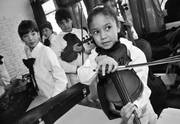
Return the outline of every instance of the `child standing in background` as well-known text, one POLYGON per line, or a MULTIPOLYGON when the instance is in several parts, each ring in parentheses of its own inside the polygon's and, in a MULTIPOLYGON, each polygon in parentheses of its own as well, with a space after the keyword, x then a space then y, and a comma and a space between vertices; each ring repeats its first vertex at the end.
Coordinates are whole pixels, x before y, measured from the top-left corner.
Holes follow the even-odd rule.
POLYGON ((56 21, 60 28, 61 28, 62 32, 59 33, 56 38, 56 42, 57 44, 55 49, 54 47, 54 50, 59 58, 60 58, 60 62, 66 73, 68 77, 70 82, 70 86, 79 82, 79 80, 77 76, 77 68, 82 65, 84 60, 87 58, 88 54, 84 53, 83 43, 82 39, 83 37, 87 37, 88 35, 86 31, 82 29, 73 28, 73 24, 70 12, 68 10, 64 9, 60 9, 56 11, 55 16, 56 21))
MULTIPOLYGON (((68 10, 64 9, 60 9, 56 11, 55 17, 56 21, 60 28, 61 28, 62 32, 59 33, 56 38, 56 42, 57 44, 55 49, 54 50, 59 58, 60 63, 61 65, 64 69, 69 80, 68 87, 70 87, 75 84, 79 82, 80 82, 79 78, 77 74, 77 70, 84 62, 90 53, 93 48, 95 47, 94 43, 90 42, 85 42, 81 40, 84 39, 86 40, 88 36, 87 32, 83 29, 81 29, 73 28, 73 24, 70 12, 68 10)), ((93 101, 97 99, 96 95, 93 94, 96 94, 94 89, 96 89, 96 85, 92 84, 91 83, 90 88, 91 92, 86 99, 85 99, 81 102, 86 105, 87 104, 92 104, 93 101)))
POLYGON ((45 22, 40 26, 40 30, 42 35, 42 41, 44 45, 51 47, 53 47, 53 43, 54 45, 56 34, 57 36, 56 32, 53 31, 53 28, 50 22, 47 21, 45 22))
MULTIPOLYGON (((96 45, 96 51, 93 51, 89 56, 84 65, 79 68, 78 70, 78 74, 81 82, 85 84, 90 84, 95 82, 92 81, 97 81, 99 70, 101 70, 103 77, 107 74, 112 73, 117 69, 119 63, 113 58, 109 56, 100 54, 99 51, 111 51, 115 49, 118 44, 123 44, 126 46, 127 50, 127 55, 130 59, 131 61, 127 64, 134 64, 147 62, 146 58, 143 52, 138 48, 132 45, 132 42, 127 40, 127 39, 122 38, 118 39, 118 32, 120 31, 120 27, 116 14, 110 9, 106 7, 102 6, 94 9, 88 18, 88 27, 96 45)), ((119 105, 117 104, 119 103, 107 103, 109 104, 109 108, 103 108, 103 104, 102 107, 103 111, 105 112, 107 116, 111 119, 115 118, 113 114, 111 113, 115 113, 117 118, 117 116, 122 118, 122 124, 126 124, 132 122, 133 124, 132 119, 133 121, 134 117, 133 111, 136 110, 142 124, 155 124, 157 119, 157 116, 154 111, 152 107, 149 99, 151 92, 151 91, 147 85, 148 71, 148 67, 142 66, 143 67, 134 68, 134 70, 142 82, 143 86, 143 90, 141 95, 132 103, 128 103, 128 104, 124 106, 119 110, 114 107, 119 105)), ((100 86, 99 83, 98 86, 100 86)))

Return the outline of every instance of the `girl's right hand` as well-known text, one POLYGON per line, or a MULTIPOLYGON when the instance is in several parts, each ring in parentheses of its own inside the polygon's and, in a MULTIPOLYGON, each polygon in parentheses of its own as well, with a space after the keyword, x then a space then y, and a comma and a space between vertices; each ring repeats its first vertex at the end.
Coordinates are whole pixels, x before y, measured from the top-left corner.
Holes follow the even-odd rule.
POLYGON ((101 55, 96 57, 96 61, 98 65, 98 70, 101 71, 103 77, 104 75, 105 77, 106 73, 108 74, 112 72, 116 71, 116 70, 118 66, 118 64, 113 58, 106 55, 101 55))

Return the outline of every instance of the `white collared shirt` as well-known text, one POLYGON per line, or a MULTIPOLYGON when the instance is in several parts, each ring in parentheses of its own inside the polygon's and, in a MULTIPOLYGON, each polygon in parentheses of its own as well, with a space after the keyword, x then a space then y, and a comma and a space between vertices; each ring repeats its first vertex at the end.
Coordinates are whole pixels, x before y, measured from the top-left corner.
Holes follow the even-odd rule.
POLYGON ((56 54, 52 51, 52 49, 46 46, 44 46, 40 41, 34 49, 33 49, 30 56, 36 59, 33 68, 34 66, 35 77, 39 90, 39 95, 46 96, 44 97, 50 98, 58 94, 66 89, 67 83, 68 82, 67 78, 63 69, 60 65, 57 58, 56 54))

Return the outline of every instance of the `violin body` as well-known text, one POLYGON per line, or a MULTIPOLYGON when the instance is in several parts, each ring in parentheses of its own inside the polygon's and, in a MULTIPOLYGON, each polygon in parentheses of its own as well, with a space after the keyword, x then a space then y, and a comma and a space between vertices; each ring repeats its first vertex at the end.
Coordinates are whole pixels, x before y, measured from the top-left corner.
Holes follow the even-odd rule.
MULTIPOLYGON (((125 105, 129 102, 132 102, 136 100, 142 93, 143 89, 143 85, 141 81, 134 70, 132 68, 131 70, 127 69, 126 70, 118 71, 105 75, 107 76, 102 76, 99 74, 98 93, 98 94, 101 104, 103 110, 109 118, 110 119, 120 117, 120 115, 115 115, 111 112, 110 108, 109 103, 113 103, 117 105, 117 103, 119 108, 120 108, 125 105)), ((128 55, 127 53, 127 49, 125 45, 120 43, 121 42, 117 42, 111 49, 106 50, 99 48, 97 48, 97 52, 102 55, 107 55, 114 58, 118 63, 120 65, 127 65, 131 60, 128 55)), ((135 123, 138 124, 140 123, 135 123)))
POLYGON ((67 62, 71 62, 77 59, 78 55, 78 52, 76 52, 73 50, 73 46, 78 43, 80 46, 82 43, 76 35, 71 33, 66 34, 63 38, 63 39, 67 41, 67 46, 66 46, 61 54, 61 59, 67 62))
MULTIPOLYGON (((140 79, 138 77, 134 71, 135 70, 123 70, 121 71, 120 71, 113 73, 108 76, 109 78, 106 80, 110 80, 104 85, 105 87, 106 94, 106 98, 110 101, 114 103, 118 103, 118 104, 123 106, 124 105, 128 103, 128 102, 132 102, 136 100, 141 94, 143 89, 143 86, 140 79), (127 100, 123 97, 120 97, 118 92, 116 88, 116 84, 112 83, 113 82, 117 82, 116 76, 117 74, 118 76, 118 78, 123 82, 118 82, 119 83, 123 83, 120 85, 123 85, 125 89, 126 88, 128 92, 127 92, 129 96, 131 101, 127 100)), ((121 87, 118 88, 120 88, 120 92, 121 96, 124 96, 124 94, 122 93, 126 92, 122 90, 125 90, 121 87)))

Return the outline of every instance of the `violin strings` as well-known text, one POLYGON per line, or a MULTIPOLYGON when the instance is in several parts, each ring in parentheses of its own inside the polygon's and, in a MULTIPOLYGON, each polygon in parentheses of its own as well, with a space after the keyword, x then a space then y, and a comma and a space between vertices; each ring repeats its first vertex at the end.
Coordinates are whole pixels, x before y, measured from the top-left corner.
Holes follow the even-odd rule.
POLYGON ((127 104, 127 102, 132 101, 128 94, 128 92, 124 83, 117 73, 116 72, 114 76, 115 76, 117 77, 111 79, 116 79, 116 81, 113 81, 115 86, 119 88, 117 88, 118 95, 119 93, 119 96, 122 96, 122 100, 124 104, 127 104), (117 83, 116 85, 116 82, 120 82, 122 83, 117 83), (118 89, 122 89, 120 90, 118 90, 118 89))

